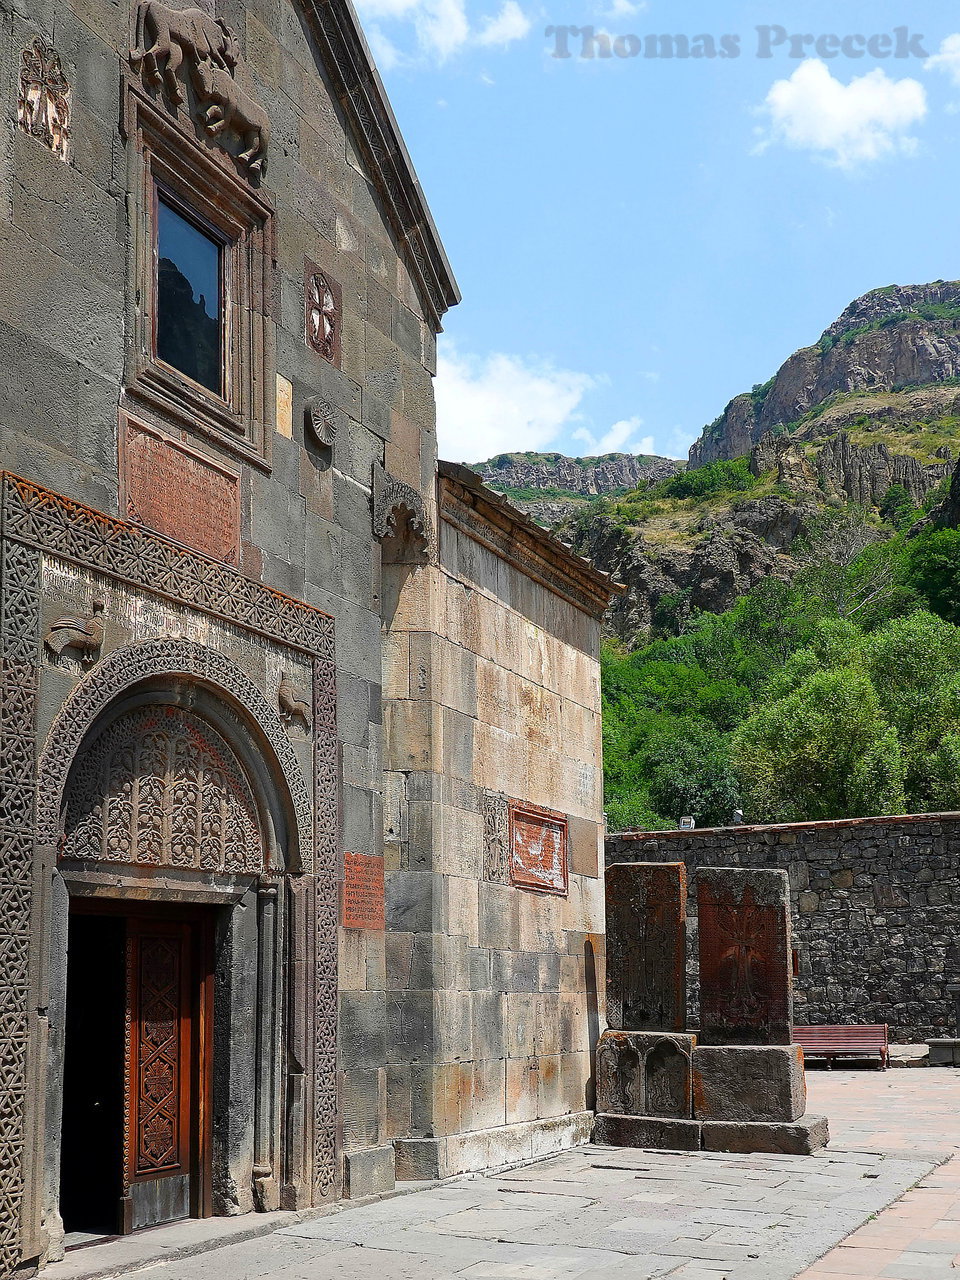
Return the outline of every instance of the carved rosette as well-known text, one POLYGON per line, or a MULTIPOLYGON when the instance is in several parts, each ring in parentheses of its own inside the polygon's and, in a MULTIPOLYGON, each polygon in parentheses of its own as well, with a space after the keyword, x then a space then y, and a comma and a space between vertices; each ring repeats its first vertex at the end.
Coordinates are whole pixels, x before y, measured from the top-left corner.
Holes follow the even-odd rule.
POLYGON ((305 427, 308 438, 312 438, 313 442, 321 448, 327 449, 332 448, 336 435, 336 418, 334 409, 327 401, 317 398, 309 398, 305 406, 305 427))
POLYGON ((37 38, 32 46, 22 51, 18 103, 18 123, 22 131, 39 140, 62 160, 67 161, 70 135, 71 91, 56 50, 37 38))
POLYGON ((380 464, 375 464, 373 470, 373 534, 378 540, 401 533, 403 515, 408 518, 410 530, 419 545, 418 549, 428 554, 432 547, 432 526, 421 494, 411 486, 391 476, 380 464))

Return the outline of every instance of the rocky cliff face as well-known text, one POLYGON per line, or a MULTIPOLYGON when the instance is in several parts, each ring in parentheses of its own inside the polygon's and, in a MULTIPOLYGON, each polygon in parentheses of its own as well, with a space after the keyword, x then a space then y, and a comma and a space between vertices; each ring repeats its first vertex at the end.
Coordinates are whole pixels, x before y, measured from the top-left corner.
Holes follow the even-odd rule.
POLYGON ((474 467, 488 485, 498 490, 519 489, 561 489, 586 497, 633 489, 642 481, 653 483, 675 474, 685 465, 680 461, 659 456, 616 453, 598 457, 572 458, 559 454, 519 454, 504 454, 474 467))
POLYGON ((811 455, 793 438, 766 433, 750 453, 750 469, 757 477, 776 469, 778 482, 798 493, 820 490, 821 495, 864 506, 878 506, 891 485, 902 485, 916 505, 951 472, 951 463, 946 459, 940 462, 923 464, 913 456, 892 453, 882 441, 862 447, 842 432, 830 437, 811 455))
POLYGON ((708 426, 690 451, 690 466, 699 466, 718 459, 730 459, 746 455, 766 432, 791 424, 838 393, 891 391, 960 377, 960 281, 913 286, 893 286, 868 293, 851 304, 824 333, 816 345, 799 350, 786 361, 768 384, 734 398, 715 422, 708 426))

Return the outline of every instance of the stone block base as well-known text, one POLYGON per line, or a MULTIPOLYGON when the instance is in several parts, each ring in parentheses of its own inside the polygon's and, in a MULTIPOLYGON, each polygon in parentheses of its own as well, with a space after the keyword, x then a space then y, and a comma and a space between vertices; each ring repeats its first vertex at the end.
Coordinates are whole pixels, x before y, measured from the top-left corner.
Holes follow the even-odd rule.
POLYGON ((692 1089, 691 1056, 696 1040, 689 1034, 618 1030, 607 1030, 601 1037, 596 1051, 597 1077, 597 1112, 625 1115, 682 1118, 692 1118, 692 1089))
POLYGON ((596 1117, 592 1139, 595 1143, 615 1146, 648 1149, 683 1150, 692 1151, 701 1149, 700 1124, 692 1120, 600 1113, 596 1117))
POLYGON ((395 1148, 391 1145, 344 1154, 344 1197, 353 1200, 386 1193, 395 1189, 395 1176, 396 1157, 395 1148))
POLYGON ((496 1168, 545 1156, 589 1142, 594 1119, 592 1111, 571 1114, 443 1137, 402 1139, 395 1142, 397 1180, 437 1180, 469 1172, 496 1168))
POLYGON ((927 1042, 929 1049, 929 1066, 960 1066, 960 1040, 954 1039, 932 1039, 927 1042))
POLYGON ((829 1138, 827 1117, 806 1116, 791 1123, 705 1121, 701 1124, 703 1150, 716 1152, 809 1155, 828 1144, 829 1138))
POLYGON ((802 1050, 798 1044, 766 1046, 696 1046, 692 1053, 694 1116, 702 1121, 791 1123, 804 1115, 806 1104, 806 1090, 802 1050))

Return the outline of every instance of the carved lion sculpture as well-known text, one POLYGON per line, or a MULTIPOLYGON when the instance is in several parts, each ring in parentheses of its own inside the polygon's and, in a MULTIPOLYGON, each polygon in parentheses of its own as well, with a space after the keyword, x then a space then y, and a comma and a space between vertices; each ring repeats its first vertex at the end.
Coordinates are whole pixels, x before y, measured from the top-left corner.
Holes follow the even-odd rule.
POLYGON ((142 67, 147 83, 164 85, 170 98, 177 103, 184 101, 184 94, 175 73, 185 59, 192 69, 203 63, 213 66, 228 78, 237 64, 239 54, 235 36, 222 20, 214 19, 200 9, 190 8, 179 10, 167 7, 158 0, 142 0, 137 13, 137 44, 129 59, 136 70, 142 67))
POLYGON ((199 113, 207 131, 213 137, 229 128, 236 132, 245 148, 237 158, 246 164, 251 173, 262 174, 266 161, 266 152, 269 141, 269 120, 266 111, 239 86, 229 72, 209 62, 198 62, 192 69, 193 82, 200 104, 199 113))

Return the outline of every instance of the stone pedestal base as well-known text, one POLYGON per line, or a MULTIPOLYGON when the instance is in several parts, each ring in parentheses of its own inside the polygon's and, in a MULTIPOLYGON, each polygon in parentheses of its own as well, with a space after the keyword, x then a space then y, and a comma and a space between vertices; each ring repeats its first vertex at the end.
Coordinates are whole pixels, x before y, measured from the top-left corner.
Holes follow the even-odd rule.
POLYGON ((596 1053, 597 1075, 597 1111, 610 1114, 688 1119, 692 1117, 692 1091, 691 1056, 696 1040, 690 1034, 608 1030, 601 1036, 596 1053))
POLYGON ((395 1187, 395 1167, 396 1159, 394 1147, 390 1146, 370 1148, 344 1155, 344 1198, 355 1200, 392 1191, 395 1187))
POLYGON ((791 1123, 803 1116, 807 1102, 802 1050, 798 1044, 769 1046, 696 1046, 692 1053, 694 1116, 702 1121, 791 1123))
POLYGON ((700 1150, 700 1124, 693 1120, 602 1113, 597 1115, 593 1133, 593 1142, 600 1144, 647 1149, 689 1150, 700 1150))
POLYGON ((702 1149, 707 1151, 741 1153, 759 1153, 809 1155, 828 1144, 829 1138, 827 1117, 805 1116, 791 1123, 704 1121, 701 1126, 702 1149))
POLYGON ((395 1142, 397 1181, 445 1179, 463 1173, 497 1168, 534 1159, 589 1142, 594 1119, 592 1111, 571 1114, 442 1137, 402 1139, 395 1142))
POLYGON ((960 1066, 960 1039, 932 1039, 927 1042, 929 1049, 929 1066, 960 1066))

